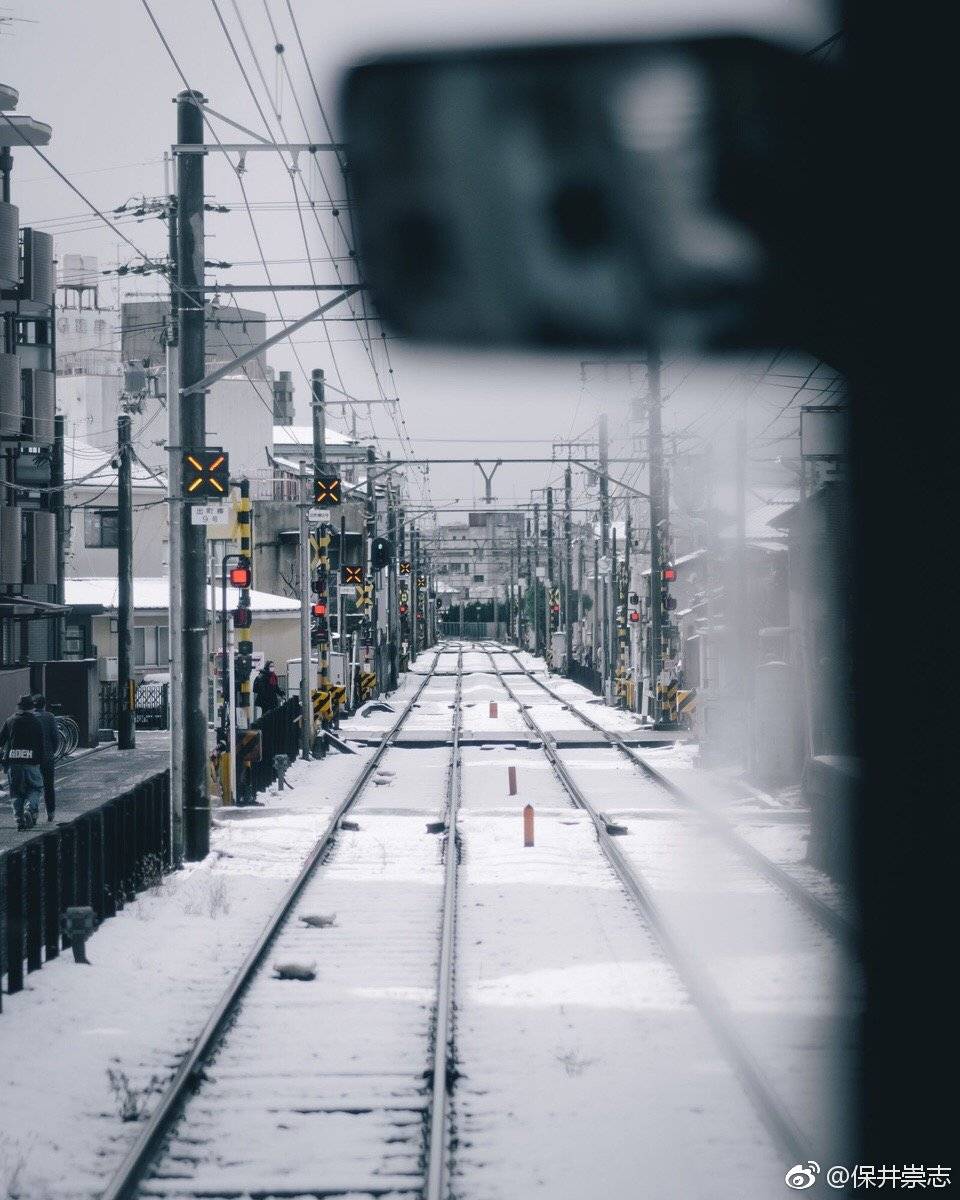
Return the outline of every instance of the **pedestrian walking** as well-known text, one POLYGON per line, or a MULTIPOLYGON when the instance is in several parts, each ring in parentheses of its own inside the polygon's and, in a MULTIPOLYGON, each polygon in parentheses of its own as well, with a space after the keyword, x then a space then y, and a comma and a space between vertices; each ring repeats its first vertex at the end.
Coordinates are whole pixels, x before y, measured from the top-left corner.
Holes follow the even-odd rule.
POLYGON ((43 793, 43 780, 40 768, 44 760, 44 739, 43 728, 34 711, 33 696, 25 695, 19 699, 17 712, 7 719, 0 733, 0 752, 8 777, 14 812, 18 830, 23 831, 33 828, 37 819, 40 798, 43 793))
POLYGON ((254 680, 253 691, 255 702, 263 713, 271 711, 279 706, 282 695, 277 675, 274 670, 272 661, 268 660, 254 680))
POLYGON ((54 768, 59 744, 59 730, 56 718, 48 709, 46 698, 43 694, 36 694, 33 698, 37 718, 43 728, 44 738, 44 759, 41 765, 41 773, 43 781, 44 799, 48 822, 54 822, 56 805, 54 768))

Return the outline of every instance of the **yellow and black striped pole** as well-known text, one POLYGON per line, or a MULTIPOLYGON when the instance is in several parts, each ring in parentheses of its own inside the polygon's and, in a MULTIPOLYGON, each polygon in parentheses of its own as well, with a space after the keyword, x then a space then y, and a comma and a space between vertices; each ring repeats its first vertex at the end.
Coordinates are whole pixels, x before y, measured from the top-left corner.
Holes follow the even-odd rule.
MULTIPOLYGON (((237 503, 237 526, 241 555, 246 557, 253 568, 252 511, 249 480, 243 479, 239 483, 240 497, 237 503)), ((248 727, 253 718, 252 705, 252 682, 249 676, 239 684, 240 699, 238 707, 244 709, 248 727)), ((239 653, 252 656, 254 647, 253 628, 252 622, 237 647, 239 653)), ((240 606, 252 608, 249 591, 241 592, 240 606)))

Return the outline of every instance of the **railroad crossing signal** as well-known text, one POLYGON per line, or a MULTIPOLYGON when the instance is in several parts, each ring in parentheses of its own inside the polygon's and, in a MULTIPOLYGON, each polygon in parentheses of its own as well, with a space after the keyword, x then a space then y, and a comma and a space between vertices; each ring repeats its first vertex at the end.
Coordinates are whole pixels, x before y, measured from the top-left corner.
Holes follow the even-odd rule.
POLYGON ((662 568, 662 582, 667 583, 675 582, 677 578, 676 568, 670 564, 662 568))
POLYGON ((203 448, 192 450, 184 450, 182 457, 182 496, 192 499, 223 498, 229 495, 229 455, 219 448, 203 448))
POLYGON ((409 575, 411 572, 411 564, 409 560, 400 561, 398 570, 400 575, 409 575))
POLYGON ((422 590, 427 588, 427 580, 425 575, 417 575, 417 588, 422 590))
POLYGON ((343 585, 363 585, 364 581, 364 571, 362 566, 356 566, 344 565, 341 570, 341 581, 343 585))
POLYGON ((337 473, 325 472, 317 472, 314 477, 314 506, 322 508, 336 507, 342 503, 341 480, 337 473))

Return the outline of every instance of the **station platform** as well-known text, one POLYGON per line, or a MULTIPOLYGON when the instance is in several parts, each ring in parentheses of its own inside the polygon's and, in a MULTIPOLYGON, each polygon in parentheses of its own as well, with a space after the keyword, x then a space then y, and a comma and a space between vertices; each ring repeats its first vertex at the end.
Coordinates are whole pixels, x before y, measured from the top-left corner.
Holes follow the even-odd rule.
MULTIPOLYGON (((68 824, 112 799, 135 788, 138 784, 164 770, 169 761, 169 735, 165 733, 138 731, 135 749, 120 751, 115 743, 105 743, 61 761, 56 770, 56 824, 68 824)), ((22 833, 17 830, 5 774, 0 773, 4 787, 0 794, 0 853, 23 846, 55 826, 48 825, 42 800, 37 824, 32 830, 22 833)))

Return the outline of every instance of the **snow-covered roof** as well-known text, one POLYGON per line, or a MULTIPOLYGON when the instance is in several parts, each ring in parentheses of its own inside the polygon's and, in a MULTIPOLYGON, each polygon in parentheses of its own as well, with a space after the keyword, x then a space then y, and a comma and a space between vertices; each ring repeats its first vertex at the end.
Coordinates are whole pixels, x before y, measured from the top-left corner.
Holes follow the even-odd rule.
MULTIPOLYGON (((115 452, 106 450, 79 439, 67 437, 64 443, 64 473, 66 481, 83 480, 70 486, 101 489, 105 487, 116 486, 117 471, 111 464, 115 452)), ((142 465, 137 458, 133 458, 131 468, 133 486, 138 489, 166 490, 166 479, 162 472, 152 472, 142 465)))
MULTIPOLYGON (((313 442, 313 431, 312 426, 300 425, 285 426, 276 424, 273 428, 273 446, 302 446, 312 454, 313 442)), ((330 446, 355 446, 359 444, 351 437, 340 431, 327 427, 325 432, 326 444, 330 446)))
MULTIPOLYGON (((66 578, 65 585, 65 601, 67 605, 98 605, 106 609, 116 609, 118 604, 118 580, 114 577, 66 578)), ((168 609, 170 580, 166 577, 138 577, 133 580, 133 600, 135 610, 150 611, 164 611, 168 609)), ((295 598, 276 595, 256 590, 250 590, 251 611, 262 614, 283 614, 299 612, 300 602, 295 598)), ((239 591, 228 586, 227 602, 229 609, 239 605, 239 591)), ((217 604, 221 602, 221 590, 218 582, 216 590, 217 604)))

